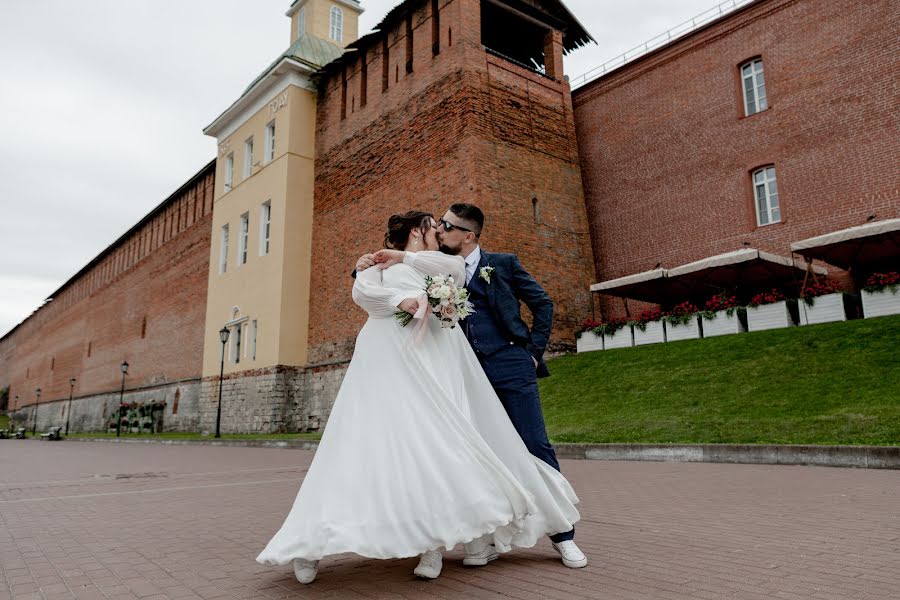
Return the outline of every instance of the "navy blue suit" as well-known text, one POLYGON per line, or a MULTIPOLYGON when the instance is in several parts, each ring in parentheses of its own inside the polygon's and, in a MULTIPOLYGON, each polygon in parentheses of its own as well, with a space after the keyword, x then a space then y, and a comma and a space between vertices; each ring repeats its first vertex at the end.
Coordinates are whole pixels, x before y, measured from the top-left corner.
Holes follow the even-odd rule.
MULTIPOLYGON (((557 470, 561 469, 554 450, 547 437, 536 379, 550 374, 542 357, 552 328, 553 304, 549 296, 536 280, 524 270, 515 255, 484 252, 482 248, 480 261, 467 287, 476 311, 463 321, 463 330, 490 381, 517 431, 530 452, 557 470), (533 325, 530 331, 520 315, 520 302, 524 302, 532 314, 533 325), (489 283, 480 276, 481 269, 493 267, 489 283)), ((554 542, 573 539, 573 531, 550 536, 554 542)))

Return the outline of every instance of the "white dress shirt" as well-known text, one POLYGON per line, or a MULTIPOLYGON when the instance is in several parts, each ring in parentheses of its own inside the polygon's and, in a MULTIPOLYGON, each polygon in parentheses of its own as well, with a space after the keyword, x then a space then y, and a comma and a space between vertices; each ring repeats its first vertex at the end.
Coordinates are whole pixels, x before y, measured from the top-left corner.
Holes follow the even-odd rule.
POLYGON ((468 285, 474 275, 481 258, 480 246, 477 246, 469 255, 465 257, 466 273, 466 280, 465 284, 468 285))

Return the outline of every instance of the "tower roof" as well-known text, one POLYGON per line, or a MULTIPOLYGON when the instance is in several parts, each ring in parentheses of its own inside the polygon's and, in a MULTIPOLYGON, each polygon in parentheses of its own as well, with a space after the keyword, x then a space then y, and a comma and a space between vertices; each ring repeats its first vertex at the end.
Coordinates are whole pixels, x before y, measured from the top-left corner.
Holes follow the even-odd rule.
POLYGON ((288 58, 304 64, 314 71, 340 57, 345 52, 343 48, 329 41, 304 33, 299 36, 295 42, 246 87, 242 95, 246 93, 274 69, 283 59, 288 58))

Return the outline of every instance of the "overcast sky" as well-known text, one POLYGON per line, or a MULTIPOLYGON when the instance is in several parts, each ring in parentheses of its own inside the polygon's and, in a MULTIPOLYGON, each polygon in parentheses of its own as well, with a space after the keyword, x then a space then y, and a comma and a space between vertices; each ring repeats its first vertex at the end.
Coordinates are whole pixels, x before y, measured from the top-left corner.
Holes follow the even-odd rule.
MULTIPOLYGON (((0 238, 6 250, 0 254, 0 336, 28 316, 44 299, 215 156, 215 140, 204 136, 201 129, 227 108, 250 81, 289 45, 290 21, 284 14, 291 0, 30 0, 0 2, 0 238)), ((568 0, 564 2, 598 42, 566 57, 565 69, 573 78, 716 6, 719 0, 568 0)), ((360 34, 369 31, 400 0, 364 0, 360 34)))

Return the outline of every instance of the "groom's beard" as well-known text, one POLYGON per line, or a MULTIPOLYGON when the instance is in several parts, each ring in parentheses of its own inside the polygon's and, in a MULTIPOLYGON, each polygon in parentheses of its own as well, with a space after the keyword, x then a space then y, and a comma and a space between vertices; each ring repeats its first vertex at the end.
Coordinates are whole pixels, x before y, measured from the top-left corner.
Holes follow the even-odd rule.
POLYGON ((441 243, 439 246, 439 250, 443 253, 450 255, 454 255, 454 256, 459 254, 461 248, 454 249, 441 243))

